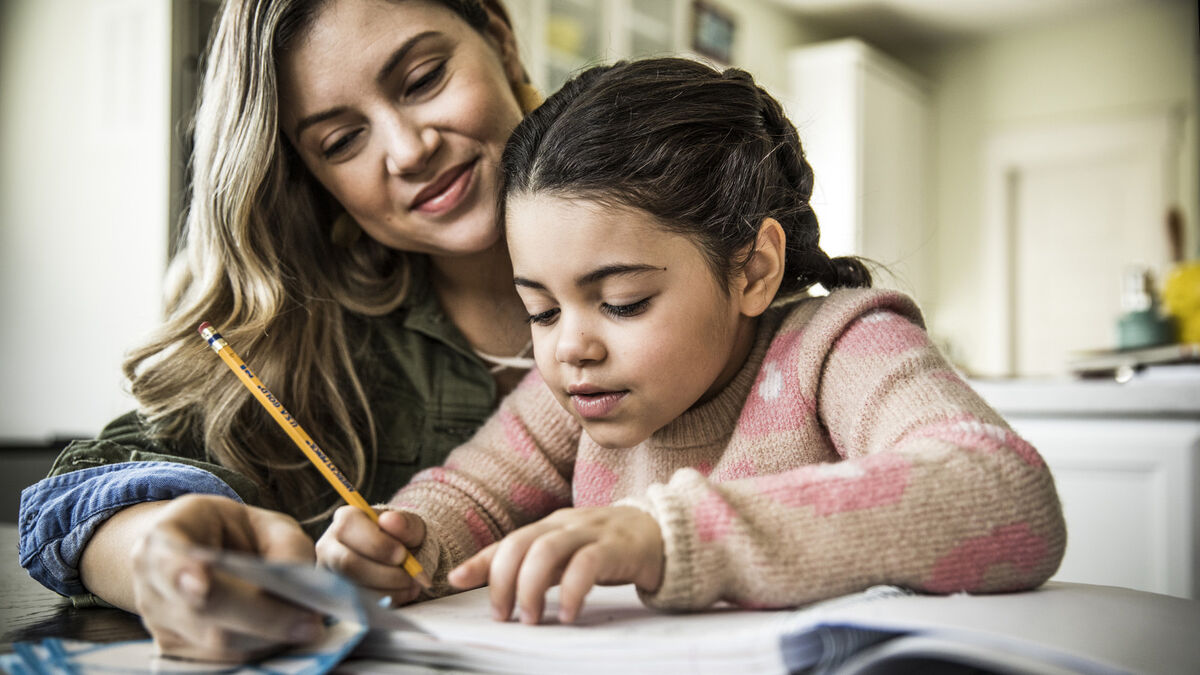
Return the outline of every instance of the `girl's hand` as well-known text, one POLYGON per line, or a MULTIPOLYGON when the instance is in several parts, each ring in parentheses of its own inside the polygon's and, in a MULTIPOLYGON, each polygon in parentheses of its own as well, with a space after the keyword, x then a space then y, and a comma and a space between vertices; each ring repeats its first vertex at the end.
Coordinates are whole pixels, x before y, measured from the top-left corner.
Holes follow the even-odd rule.
POLYGON ((345 576, 359 585, 390 596, 394 604, 405 604, 415 600, 422 588, 401 566, 409 550, 420 546, 424 540, 426 531, 423 520, 417 515, 405 512, 384 510, 380 511, 378 525, 357 508, 347 505, 335 511, 332 523, 316 544, 317 559, 320 564, 345 576))
POLYGON ((641 509, 624 506, 561 509, 540 521, 514 531, 502 540, 485 548, 450 573, 449 582, 460 589, 489 584, 493 615, 497 620, 506 621, 511 617, 515 601, 520 610, 521 621, 528 624, 539 623, 543 611, 546 590, 561 583, 559 621, 573 623, 581 608, 584 598, 594 585, 634 583, 643 590, 652 592, 660 586, 664 560, 661 531, 656 521, 641 509))
MULTIPOLYGON (((139 518, 139 513, 148 517, 149 526, 126 553, 130 567, 132 603, 161 654, 201 660, 242 662, 256 659, 289 644, 307 643, 320 637, 324 631, 320 616, 309 610, 300 608, 243 582, 219 574, 210 567, 208 550, 234 550, 258 555, 267 560, 310 563, 314 561, 313 543, 294 519, 281 513, 245 505, 226 498, 208 495, 189 495, 166 502, 148 503, 131 507, 113 518, 139 518)), ((120 520, 110 526, 122 527, 120 520)))

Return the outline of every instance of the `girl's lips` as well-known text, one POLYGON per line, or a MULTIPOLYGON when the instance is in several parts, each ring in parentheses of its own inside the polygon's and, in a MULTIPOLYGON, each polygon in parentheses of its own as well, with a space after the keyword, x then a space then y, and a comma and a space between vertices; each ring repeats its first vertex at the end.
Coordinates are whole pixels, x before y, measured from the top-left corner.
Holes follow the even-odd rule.
POLYGON ((431 215, 439 215, 455 208, 463 199, 469 189, 477 161, 472 161, 450 170, 434 184, 427 187, 419 193, 415 199, 412 210, 431 215))
POLYGON ((628 392, 624 391, 613 392, 571 393, 571 401, 577 413, 584 419, 597 419, 610 415, 619 405, 628 392))

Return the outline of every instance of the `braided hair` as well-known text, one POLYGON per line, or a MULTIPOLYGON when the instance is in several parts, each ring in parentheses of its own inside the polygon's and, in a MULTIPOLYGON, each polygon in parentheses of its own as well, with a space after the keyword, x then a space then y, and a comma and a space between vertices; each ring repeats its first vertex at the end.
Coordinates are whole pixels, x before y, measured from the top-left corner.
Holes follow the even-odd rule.
POLYGON ((762 220, 769 217, 778 220, 786 236, 785 273, 779 292, 788 294, 806 290, 818 283, 827 289, 871 286, 871 274, 862 261, 854 257, 830 257, 820 248, 818 220, 809 203, 815 181, 796 130, 778 102, 744 71, 732 68, 721 72, 694 61, 676 58, 657 58, 593 67, 571 80, 522 121, 511 136, 503 156, 501 201, 523 194, 549 194, 638 209, 652 215, 665 229, 694 239, 718 278, 728 280, 749 261, 762 220))

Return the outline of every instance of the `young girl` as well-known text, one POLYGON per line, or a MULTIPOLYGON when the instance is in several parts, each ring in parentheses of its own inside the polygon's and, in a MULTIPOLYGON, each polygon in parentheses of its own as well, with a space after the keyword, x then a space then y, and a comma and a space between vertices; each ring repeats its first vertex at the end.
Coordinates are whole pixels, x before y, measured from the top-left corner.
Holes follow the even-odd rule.
POLYGON ((740 70, 717 71, 687 60, 659 59, 595 68, 578 77, 518 125, 504 153, 505 224, 517 289, 530 315, 537 367, 470 442, 396 494, 380 529, 352 508, 341 509, 317 547, 320 561, 403 601, 417 596, 415 587, 395 565, 407 544, 436 578, 435 593, 489 583, 495 617, 539 621, 547 588, 561 583, 559 620, 571 622, 592 585, 634 582, 648 606, 675 610, 700 609, 722 600, 748 607, 794 606, 884 583, 937 593, 1013 591, 1038 586, 1056 571, 1065 547, 1065 528, 1052 477, 1041 457, 964 383, 929 341, 916 305, 899 293, 870 290, 870 275, 858 259, 827 257, 818 246, 817 219, 808 204, 814 179, 794 129, 776 101, 740 70), (804 293, 816 283, 833 292, 821 298, 804 293))

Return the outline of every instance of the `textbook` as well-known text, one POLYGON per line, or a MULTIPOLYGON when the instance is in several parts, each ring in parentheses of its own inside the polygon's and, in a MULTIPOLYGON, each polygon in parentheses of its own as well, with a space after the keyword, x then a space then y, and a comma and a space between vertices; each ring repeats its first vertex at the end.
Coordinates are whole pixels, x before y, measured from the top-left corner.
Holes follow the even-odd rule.
POLYGON ((793 610, 747 610, 721 605, 701 612, 663 613, 642 606, 632 585, 593 588, 574 625, 557 623, 557 589, 551 589, 542 625, 493 621, 486 587, 390 610, 375 595, 324 569, 273 563, 230 553, 216 553, 214 566, 220 573, 242 578, 284 598, 330 615, 330 631, 321 643, 273 656, 270 661, 246 667, 206 669, 202 664, 155 658, 150 641, 103 645, 87 643, 16 645, 17 654, 0 657, 0 665, 12 672, 132 673, 169 672, 409 673, 469 672, 537 674, 640 673, 816 673, 971 672, 1045 675, 1069 673, 1200 673, 1200 602, 1123 588, 1052 581, 1033 591, 1009 594, 929 596, 885 585, 793 610))

